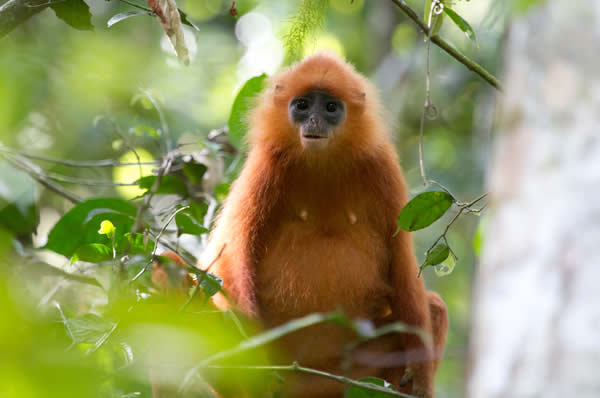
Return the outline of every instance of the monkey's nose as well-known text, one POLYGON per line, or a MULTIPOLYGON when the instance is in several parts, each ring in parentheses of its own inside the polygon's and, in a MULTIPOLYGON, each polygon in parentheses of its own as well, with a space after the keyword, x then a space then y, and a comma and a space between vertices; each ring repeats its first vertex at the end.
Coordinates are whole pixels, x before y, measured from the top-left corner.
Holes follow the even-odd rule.
POLYGON ((317 117, 313 115, 314 116, 310 116, 309 120, 311 128, 319 128, 320 126, 320 121, 317 117))

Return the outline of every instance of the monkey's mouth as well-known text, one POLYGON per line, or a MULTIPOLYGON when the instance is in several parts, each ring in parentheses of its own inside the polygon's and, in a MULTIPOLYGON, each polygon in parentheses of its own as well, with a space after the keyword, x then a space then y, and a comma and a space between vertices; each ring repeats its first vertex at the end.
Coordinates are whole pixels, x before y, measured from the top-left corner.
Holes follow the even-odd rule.
POLYGON ((302 138, 309 140, 316 140, 327 139, 329 135, 325 134, 306 133, 304 134, 302 134, 302 138))

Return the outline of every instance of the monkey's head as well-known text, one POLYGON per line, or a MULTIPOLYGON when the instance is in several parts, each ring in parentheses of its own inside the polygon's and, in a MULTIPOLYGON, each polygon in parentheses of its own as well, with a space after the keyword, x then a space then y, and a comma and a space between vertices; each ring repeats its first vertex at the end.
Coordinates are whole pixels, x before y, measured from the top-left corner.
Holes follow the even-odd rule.
POLYGON ((295 97, 289 102, 288 109, 290 122, 295 126, 297 126, 301 144, 308 149, 323 149, 327 147, 330 141, 334 139, 334 134, 339 126, 342 125, 346 116, 346 111, 344 102, 327 91, 322 89, 311 89, 310 91, 295 97))
POLYGON ((281 149, 290 155, 296 154, 322 157, 341 151, 348 152, 359 147, 361 152, 371 146, 377 146, 379 141, 378 137, 386 137, 386 129, 379 116, 380 112, 376 92, 372 85, 350 65, 335 54, 322 52, 305 59, 301 62, 290 67, 270 79, 270 86, 261 97, 258 106, 252 114, 251 121, 250 141, 252 145, 281 149))

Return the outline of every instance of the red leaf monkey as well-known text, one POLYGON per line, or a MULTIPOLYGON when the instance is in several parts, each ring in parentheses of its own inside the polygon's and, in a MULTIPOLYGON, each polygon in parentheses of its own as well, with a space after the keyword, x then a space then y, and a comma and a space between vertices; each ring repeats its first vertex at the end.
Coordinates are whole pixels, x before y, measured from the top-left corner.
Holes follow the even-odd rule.
MULTIPOLYGON (((395 237, 396 219, 407 200, 406 186, 388 129, 382 118, 377 93, 368 81, 335 55, 320 52, 274 76, 251 116, 249 136, 250 150, 245 166, 233 185, 217 222, 204 258, 209 262, 225 247, 210 271, 224 279, 224 287, 239 310, 258 319, 268 328, 313 312, 330 311, 341 307, 349 317, 370 319, 378 325, 400 321, 432 332, 437 350, 443 349, 448 322, 445 305, 438 295, 426 291, 418 273, 410 235, 402 231, 395 237)), ((356 348, 349 375, 353 377, 378 376, 398 385, 406 374, 411 381, 405 391, 423 397, 433 397, 433 378, 438 362, 415 334, 390 334, 356 348)), ((340 374, 344 344, 356 338, 340 325, 316 325, 291 335, 282 342, 285 353, 302 365, 340 374)), ((295 375, 286 386, 286 396, 315 397, 342 397, 344 385, 314 376, 295 375)), ((214 299, 218 307, 229 307, 226 299, 221 295, 214 299)))

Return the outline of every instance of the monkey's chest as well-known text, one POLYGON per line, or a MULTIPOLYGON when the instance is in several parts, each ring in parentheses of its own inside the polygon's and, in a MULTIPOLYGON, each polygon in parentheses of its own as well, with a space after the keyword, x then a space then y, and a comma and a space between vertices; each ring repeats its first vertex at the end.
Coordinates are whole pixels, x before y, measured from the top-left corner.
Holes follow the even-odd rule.
POLYGON ((292 217, 285 218, 278 225, 272 226, 264 241, 264 250, 259 261, 255 277, 261 316, 267 323, 273 325, 314 312, 330 311, 341 307, 349 316, 375 318, 387 308, 387 297, 390 288, 386 280, 389 257, 382 233, 358 214, 347 212, 318 216, 300 211, 292 217))

